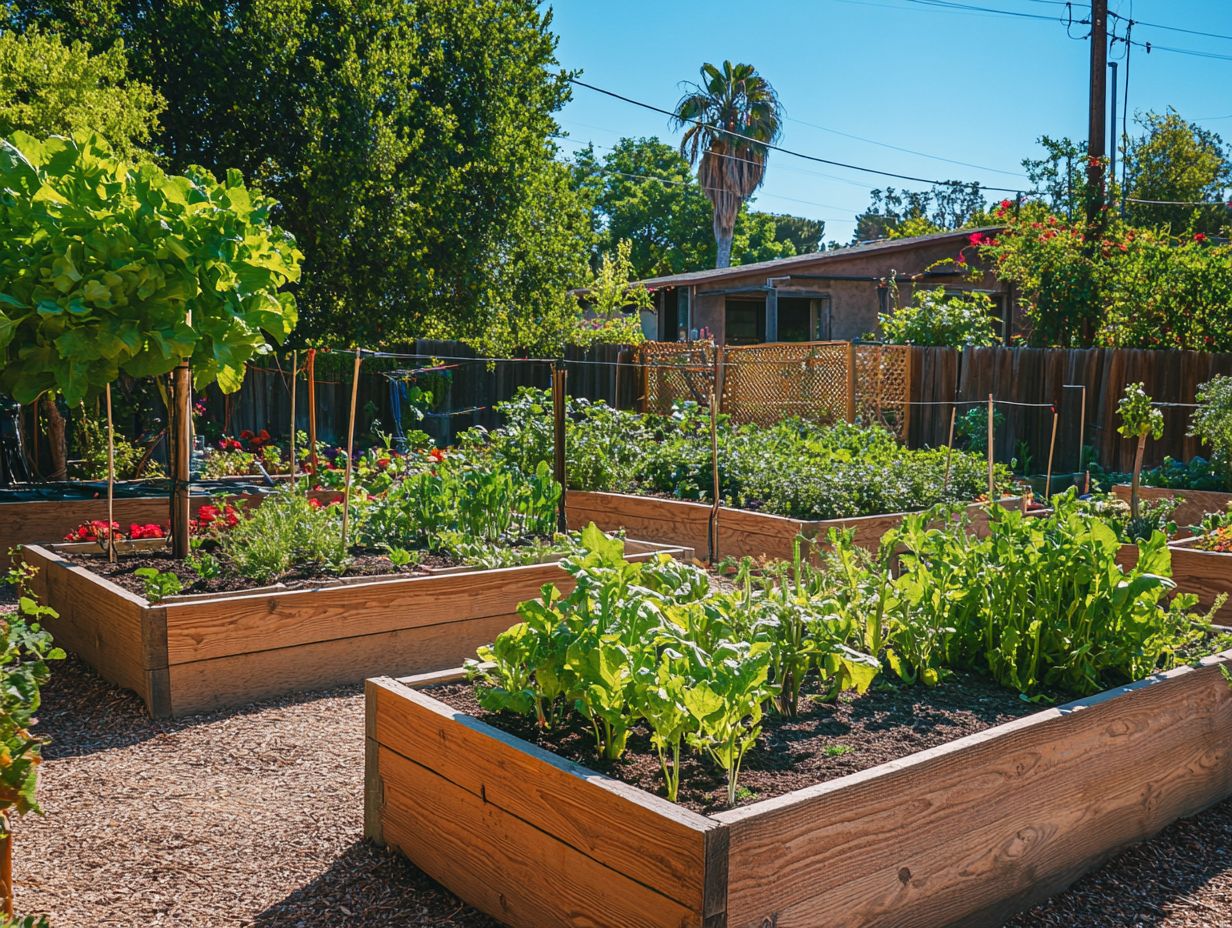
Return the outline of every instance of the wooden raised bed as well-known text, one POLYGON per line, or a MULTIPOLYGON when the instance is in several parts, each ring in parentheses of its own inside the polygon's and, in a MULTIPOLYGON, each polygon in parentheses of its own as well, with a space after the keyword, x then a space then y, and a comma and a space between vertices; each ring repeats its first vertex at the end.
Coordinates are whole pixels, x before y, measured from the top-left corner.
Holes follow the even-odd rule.
MULTIPOLYGON (((1206 513, 1224 512, 1232 501, 1232 493, 1151 487, 1144 487, 1139 488, 1140 498, 1146 500, 1166 498, 1182 497, 1183 501, 1176 509, 1172 517, 1184 535, 1188 535, 1187 526, 1198 524, 1206 513)), ((1112 488, 1112 492, 1119 498, 1128 503, 1131 496, 1131 486, 1119 483, 1112 488)))
POLYGON ((931 928, 999 925, 1005 917, 1060 890, 1114 852, 1232 795, 1232 691, 1220 671, 1232 661, 1231 650, 1184 668, 1013 721, 891 763, 720 814, 700 815, 553 755, 449 707, 417 688, 457 677, 458 673, 367 681, 366 834, 401 853, 461 898, 514 928, 818 928, 931 928))
MULTIPOLYGON (((543 584, 553 583, 567 592, 573 580, 556 562, 495 570, 470 570, 415 577, 374 577, 313 589, 257 591, 175 598, 155 605, 62 556, 68 551, 98 551, 96 544, 25 547, 24 558, 37 569, 34 591, 61 616, 47 623, 58 645, 76 654, 109 681, 138 693, 154 718, 176 717, 294 691, 326 688, 376 675, 414 673, 455 666, 516 621, 517 604, 537 597, 543 584)), ((644 559, 661 551, 690 558, 692 551, 629 540, 625 545, 631 559, 644 559)))
MULTIPOLYGON (((637 537, 690 547, 701 557, 708 551, 711 506, 705 503, 625 494, 569 490, 567 498, 567 515, 570 529, 580 528, 592 522, 605 531, 624 530, 637 537)), ((805 537, 825 539, 830 529, 854 530, 856 544, 875 551, 885 532, 898 526, 907 513, 897 513, 828 520, 802 520, 764 513, 721 506, 719 514, 718 556, 792 558, 795 538, 802 533, 805 537)), ((986 529, 987 522, 982 504, 973 504, 968 507, 976 533, 986 529)), ((1021 498, 1002 500, 1002 505, 1012 508, 1020 504, 1021 498)))
MULTIPOLYGON (((6 502, 0 503, 0 571, 10 565, 9 550, 19 545, 60 543, 67 533, 84 522, 94 520, 105 521, 107 517, 107 503, 104 491, 99 498, 6 502)), ((127 532, 129 524, 168 523, 170 499, 165 493, 156 496, 118 497, 114 500, 114 520, 127 532)), ((192 496, 191 506, 194 516, 199 507, 212 502, 213 496, 192 496)), ((242 499, 258 502, 262 497, 258 495, 238 494, 242 499)))
POLYGON ((1201 610, 1210 609, 1221 593, 1229 597, 1214 617, 1215 623, 1232 626, 1232 554, 1198 549, 1195 545, 1198 539, 1193 537, 1170 543, 1169 547, 1172 559, 1173 575, 1179 591, 1198 594, 1201 610))

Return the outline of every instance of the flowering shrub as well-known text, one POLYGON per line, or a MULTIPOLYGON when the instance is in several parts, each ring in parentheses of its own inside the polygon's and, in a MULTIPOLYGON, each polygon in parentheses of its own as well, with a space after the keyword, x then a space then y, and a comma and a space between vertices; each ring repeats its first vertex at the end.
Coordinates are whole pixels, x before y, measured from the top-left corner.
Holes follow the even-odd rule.
MULTIPOLYGON (((943 287, 916 290, 911 304, 896 308, 892 313, 878 315, 881 338, 888 343, 961 348, 967 346, 981 347, 997 345, 998 340, 994 306, 990 297, 982 292, 947 293, 943 287)), ((974 241, 979 233, 971 237, 974 241)))
POLYGON ((1135 228, 1113 220, 1098 242, 1088 242, 1084 224, 1061 219, 1037 203, 1028 203, 1014 215, 1003 205, 995 213, 1007 226, 996 238, 977 243, 979 253, 1001 278, 1018 286, 1034 343, 1042 345, 1191 349, 1213 351, 1232 350, 1232 316, 1226 309, 1232 302, 1232 245, 1212 243, 1203 232, 1174 236, 1165 231, 1135 228))
POLYGON ((64 536, 64 540, 70 542, 97 542, 104 545, 112 533, 116 534, 117 540, 122 539, 119 523, 115 522, 108 523, 103 520, 89 520, 79 525, 64 536))
POLYGON ((239 438, 223 435, 216 443, 217 447, 208 450, 202 463, 201 476, 207 479, 234 476, 247 476, 258 472, 257 462, 268 473, 283 473, 288 471, 281 449, 273 442, 269 433, 265 428, 256 433, 248 430, 241 431, 239 438))

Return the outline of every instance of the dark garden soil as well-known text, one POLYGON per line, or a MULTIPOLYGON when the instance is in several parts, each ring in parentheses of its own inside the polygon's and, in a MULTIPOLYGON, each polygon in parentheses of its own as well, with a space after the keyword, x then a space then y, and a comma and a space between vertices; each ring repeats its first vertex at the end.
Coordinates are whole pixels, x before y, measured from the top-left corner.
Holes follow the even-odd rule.
MULTIPOLYGON (((768 714, 756 747, 745 756, 739 779, 738 806, 759 801, 894 760, 1034 712, 1039 709, 991 681, 973 674, 955 674, 938 688, 879 686, 860 696, 844 692, 833 705, 814 698, 804 699, 795 720, 768 714)), ((630 737, 625 757, 614 763, 597 758, 589 725, 573 716, 555 731, 540 732, 532 719, 506 713, 492 714, 478 705, 469 682, 435 686, 426 691, 429 695, 568 759, 659 795, 664 795, 661 768, 645 727, 639 725, 630 737)), ((699 813, 716 812, 726 808, 726 778, 724 772, 694 751, 682 752, 682 772, 678 803, 699 813)))
POLYGON ((145 581, 134 573, 142 567, 151 567, 161 572, 175 573, 182 585, 181 594, 240 592, 277 583, 288 589, 301 589, 337 582, 339 578, 390 576, 422 576, 427 574, 423 567, 440 569, 459 566, 462 562, 444 555, 423 554, 418 565, 396 568, 383 553, 355 552, 344 574, 335 575, 313 566, 299 567, 269 583, 258 583, 241 575, 224 561, 222 574, 217 578, 202 579, 181 560, 174 558, 167 550, 120 554, 116 564, 111 564, 102 556, 93 552, 66 553, 67 559, 138 595, 145 596, 145 581))

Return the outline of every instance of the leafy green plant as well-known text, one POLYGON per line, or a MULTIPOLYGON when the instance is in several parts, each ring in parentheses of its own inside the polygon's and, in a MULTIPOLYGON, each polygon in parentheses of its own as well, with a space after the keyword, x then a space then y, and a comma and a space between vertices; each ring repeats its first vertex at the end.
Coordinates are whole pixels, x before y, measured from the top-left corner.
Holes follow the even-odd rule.
MULTIPOLYGON (((970 452, 986 456, 988 443, 988 413, 986 405, 981 403, 971 407, 955 419, 955 434, 970 452)), ((1005 424, 1004 414, 998 409, 994 408, 993 417, 994 432, 1000 430, 1005 424)))
POLYGON ((267 497, 260 506, 246 513, 230 528, 216 530, 214 536, 219 549, 234 566, 240 575, 262 583, 270 582, 287 573, 294 567, 314 566, 332 573, 342 573, 348 561, 348 553, 342 546, 340 507, 314 505, 312 500, 288 490, 282 490, 267 497))
POLYGON ((296 324, 295 302, 279 288, 299 278, 299 255, 290 236, 270 223, 274 202, 246 188, 239 173, 231 170, 222 183, 200 168, 181 176, 168 175, 152 164, 134 164, 117 157, 102 139, 91 135, 41 139, 19 132, 0 144, 0 223, 7 230, 0 243, 0 388, 25 404, 49 391, 62 394, 71 407, 123 373, 139 378, 168 372, 183 360, 191 361, 197 389, 216 381, 225 393, 239 389, 248 359, 266 349, 266 336, 281 341, 296 324))
POLYGON ((1212 461, 1222 477, 1224 487, 1232 488, 1232 377, 1218 375, 1198 387, 1197 395, 1198 407, 1193 413, 1189 434, 1198 437, 1212 447, 1212 461))
POLYGON ((54 610, 37 602, 30 585, 36 569, 20 561, 17 551, 13 551, 16 565, 0 578, 0 583, 12 586, 17 596, 17 610, 0 617, 0 726, 0 811, 23 815, 30 811, 39 812, 36 793, 41 750, 46 740, 31 733, 41 701, 41 689, 50 677, 48 662, 65 658, 65 652, 54 645, 51 634, 44 628, 44 622, 59 617, 54 610))
POLYGON ((987 294, 978 291, 948 292, 942 286, 934 289, 916 289, 911 304, 894 309, 890 314, 879 314, 880 337, 887 343, 928 346, 973 347, 993 346, 999 343, 993 302, 987 294))
POLYGON ((1136 440, 1135 456, 1131 487, 1131 515, 1136 520, 1139 516, 1139 489, 1143 458, 1147 437, 1162 438, 1164 423, 1162 412, 1154 407, 1150 396, 1146 394, 1141 382, 1127 385, 1118 406, 1119 423, 1118 431, 1122 436, 1136 440))
POLYGON ((177 594, 183 589, 182 584, 177 575, 173 573, 160 571, 153 567, 142 567, 134 570, 134 575, 141 579, 146 597, 151 603, 159 602, 168 596, 177 594))
POLYGON ((215 579, 222 574, 222 565, 218 558, 211 553, 194 549, 185 559, 185 566, 203 580, 215 579))

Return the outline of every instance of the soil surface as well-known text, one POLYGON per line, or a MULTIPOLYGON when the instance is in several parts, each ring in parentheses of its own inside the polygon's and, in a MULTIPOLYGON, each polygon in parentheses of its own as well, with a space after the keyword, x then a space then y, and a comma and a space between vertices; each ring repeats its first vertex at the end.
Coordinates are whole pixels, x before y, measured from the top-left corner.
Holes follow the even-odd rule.
POLYGON ((175 573, 182 585, 181 595, 191 593, 240 592, 277 583, 288 589, 310 588, 336 582, 339 578, 385 576, 422 576, 428 574, 423 568, 446 568, 460 565, 461 561, 442 555, 423 553, 417 564, 397 569, 383 553, 355 552, 344 574, 336 575, 312 566, 298 567, 268 584, 256 582, 239 574, 224 561, 222 575, 204 580, 181 560, 173 557, 169 551, 122 553, 115 564, 111 564, 102 556, 93 552, 65 553, 65 557, 120 586, 141 596, 145 596, 145 581, 134 573, 140 568, 151 567, 161 572, 175 573))
MULTIPOLYGON (((933 688, 878 685, 862 696, 844 692, 834 704, 812 697, 802 698, 798 716, 791 720, 775 714, 766 715, 757 745, 745 755, 739 778, 737 805, 763 800, 912 754, 1039 710, 989 679, 972 674, 954 674, 941 686, 933 688)), ((446 703, 575 762, 660 795, 665 795, 661 768, 646 726, 638 724, 629 739, 625 756, 613 763, 597 758, 590 726, 573 712, 556 730, 540 732, 533 719, 506 713, 491 713, 479 706, 469 682, 432 687, 425 692, 446 703)), ((702 813, 722 811, 727 806, 726 775, 718 766, 690 750, 683 751, 678 804, 702 813)))

